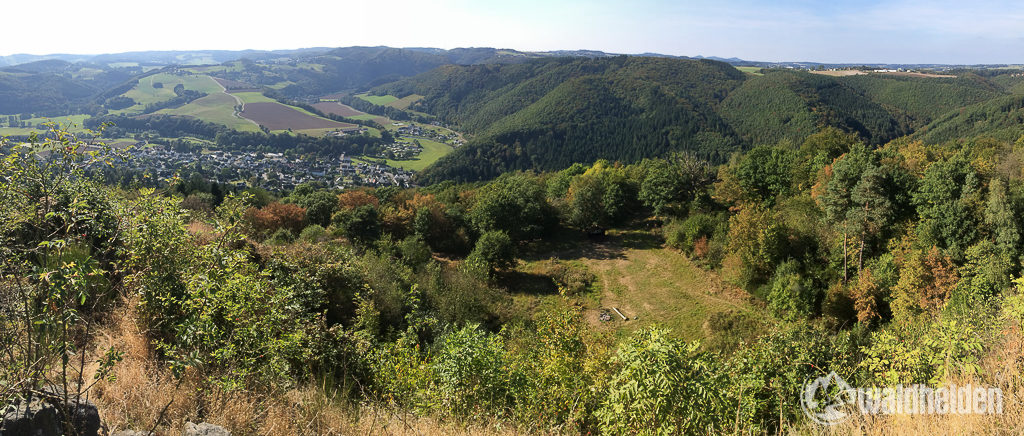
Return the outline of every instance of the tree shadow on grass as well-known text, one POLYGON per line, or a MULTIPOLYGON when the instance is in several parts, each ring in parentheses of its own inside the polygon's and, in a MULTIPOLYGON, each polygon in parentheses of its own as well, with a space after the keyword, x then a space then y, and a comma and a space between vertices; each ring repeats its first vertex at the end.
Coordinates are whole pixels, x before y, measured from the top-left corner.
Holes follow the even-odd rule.
POLYGON ((606 232, 602 235, 589 235, 576 229, 562 228, 548 237, 536 241, 532 241, 521 250, 520 257, 527 261, 536 261, 552 258, 564 260, 590 259, 599 260, 625 259, 625 250, 644 250, 662 248, 664 241, 660 234, 648 229, 635 227, 620 229, 613 229, 606 232))
POLYGON ((558 288, 550 276, 539 274, 513 270, 501 272, 495 277, 495 283, 511 292, 535 295, 553 295, 558 293, 558 288))

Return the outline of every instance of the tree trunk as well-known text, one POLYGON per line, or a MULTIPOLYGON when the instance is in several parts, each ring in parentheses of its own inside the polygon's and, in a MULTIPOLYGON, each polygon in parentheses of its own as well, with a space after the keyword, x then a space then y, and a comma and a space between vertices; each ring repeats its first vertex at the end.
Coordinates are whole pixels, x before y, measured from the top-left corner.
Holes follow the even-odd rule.
POLYGON ((843 267, 844 275, 844 284, 846 284, 848 280, 848 266, 847 239, 847 235, 846 226, 844 225, 843 251, 844 257, 843 267))
POLYGON ((860 247, 858 267, 858 278, 860 277, 863 266, 863 256, 865 245, 865 236, 866 236, 863 232, 861 236, 860 247))

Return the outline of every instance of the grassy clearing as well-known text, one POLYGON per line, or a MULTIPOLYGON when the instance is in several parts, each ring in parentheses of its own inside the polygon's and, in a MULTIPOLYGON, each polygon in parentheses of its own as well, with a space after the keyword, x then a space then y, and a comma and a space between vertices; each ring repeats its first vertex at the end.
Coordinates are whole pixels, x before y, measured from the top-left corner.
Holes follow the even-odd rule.
MULTIPOLYGON (((70 126, 69 130, 74 133, 78 133, 85 130, 83 124, 85 119, 90 116, 82 114, 51 118, 37 117, 25 120, 24 121, 32 123, 32 127, 20 128, 22 127, 4 127, 0 128, 0 136, 17 136, 28 135, 33 132, 43 132, 47 128, 40 126, 44 123, 49 122, 55 122, 63 126, 70 126)), ((0 119, 6 123, 7 115, 0 115, 0 119)))
POLYGON ((745 73, 747 73, 755 75, 763 75, 759 72, 762 68, 760 67, 744 66, 735 67, 735 68, 745 73))
POLYGON ((181 84, 187 89, 212 94, 218 93, 223 90, 210 76, 202 75, 178 75, 166 73, 160 73, 141 78, 136 86, 122 95, 132 98, 136 102, 134 106, 111 113, 131 113, 140 112, 149 104, 165 101, 175 97, 173 89, 176 85, 181 84), (153 86, 158 83, 163 85, 159 88, 153 86))
POLYGON ((238 92, 230 94, 241 99, 245 103, 251 103, 268 102, 273 103, 277 101, 266 96, 259 92, 238 92))
POLYGON ((380 96, 375 96, 364 94, 359 94, 355 96, 376 105, 386 106, 390 104, 399 100, 398 97, 390 95, 380 96))
POLYGON ((449 145, 422 138, 412 138, 419 141, 423 149, 416 160, 388 160, 387 164, 393 167, 399 167, 414 171, 420 171, 452 151, 454 149, 449 145))
MULTIPOLYGON (((591 294, 580 299, 587 321, 593 328, 623 337, 640 328, 655 325, 671 328, 676 336, 688 340, 707 338, 714 334, 705 325, 712 316, 730 314, 755 319, 762 319, 747 293, 724 282, 717 274, 701 269, 679 253, 664 247, 660 237, 647 230, 611 230, 604 242, 591 242, 575 231, 567 230, 558 237, 530 247, 519 270, 528 274, 541 263, 552 258, 582 264, 597 278, 591 287, 591 294), (599 315, 604 311, 609 312, 613 320, 606 322, 599 321, 599 315), (629 319, 625 322, 613 311, 613 307, 618 309, 629 319)), ((557 295, 519 294, 515 305, 522 307, 544 304, 541 300, 561 297, 557 295)))
POLYGON ((258 126, 250 121, 234 116, 236 101, 232 96, 219 91, 204 97, 178 108, 162 110, 156 113, 173 115, 192 116, 208 122, 222 124, 239 131, 255 132, 259 131, 258 126))

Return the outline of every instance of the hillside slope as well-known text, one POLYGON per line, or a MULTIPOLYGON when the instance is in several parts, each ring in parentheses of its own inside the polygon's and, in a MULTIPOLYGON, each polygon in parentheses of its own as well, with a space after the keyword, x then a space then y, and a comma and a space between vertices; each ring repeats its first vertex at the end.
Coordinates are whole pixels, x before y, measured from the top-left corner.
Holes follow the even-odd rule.
MULTIPOLYGON (((969 72, 955 78, 910 77, 876 74, 835 77, 794 70, 770 70, 761 75, 747 75, 724 63, 706 60, 626 57, 542 59, 514 64, 464 66, 446 65, 420 75, 373 89, 372 95, 421 96, 409 109, 433 115, 475 136, 467 145, 426 170, 420 177, 423 183, 488 179, 510 170, 552 170, 601 158, 629 162, 681 150, 714 162, 725 162, 731 153, 759 144, 798 143, 828 126, 857 134, 866 142, 877 146, 919 130, 964 132, 964 127, 938 127, 946 123, 960 123, 949 113, 989 102, 996 103, 1012 92, 1012 87, 969 72)), ((991 131, 1000 137, 1012 134, 1012 121, 990 123, 965 132, 975 136, 991 131)), ((947 132, 928 136, 935 141, 949 141, 947 132)))
POLYGON ((469 180, 493 177, 504 171, 516 169, 556 169, 578 162, 604 158, 635 160, 676 150, 686 150, 711 160, 720 160, 740 147, 741 141, 714 109, 719 101, 745 80, 744 74, 726 64, 717 62, 655 58, 617 57, 598 59, 560 59, 536 61, 523 64, 464 67, 448 66, 403 82, 376 89, 376 93, 412 94, 425 95, 411 108, 432 114, 477 136, 475 140, 439 162, 425 173, 425 180, 469 180))

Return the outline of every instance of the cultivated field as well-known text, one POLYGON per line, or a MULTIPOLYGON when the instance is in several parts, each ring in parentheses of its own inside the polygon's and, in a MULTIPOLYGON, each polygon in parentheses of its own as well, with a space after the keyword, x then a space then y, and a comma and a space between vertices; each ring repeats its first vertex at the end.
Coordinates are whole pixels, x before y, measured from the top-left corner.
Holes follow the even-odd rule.
POLYGON ((425 97, 424 96, 414 94, 401 98, 392 95, 376 96, 365 94, 358 94, 354 96, 377 105, 391 107, 402 110, 406 110, 411 104, 425 97))
POLYGON ((234 109, 237 102, 231 95, 222 92, 218 92, 198 99, 178 108, 166 109, 156 112, 160 114, 178 115, 195 117, 208 122, 222 124, 236 130, 252 132, 259 131, 258 125, 251 121, 235 116, 234 109))
POLYGON ((846 70, 830 71, 824 70, 820 71, 814 70, 809 70, 810 73, 828 76, 837 77, 842 77, 849 76, 860 75, 867 74, 863 71, 857 70, 846 70))
POLYGON ((362 112, 354 109, 346 105, 336 102, 321 102, 313 105, 313 107, 325 113, 332 114, 344 117, 355 117, 361 115, 366 115, 362 112))
POLYGON ((392 102, 387 105, 397 109, 404 110, 408 109, 411 104, 425 97, 421 95, 412 94, 392 102))
POLYGON ((294 131, 312 129, 328 129, 353 127, 354 125, 312 116, 297 109, 275 102, 257 102, 253 103, 246 103, 241 115, 246 118, 254 121, 271 130, 285 130, 290 129, 294 131))
POLYGON ((869 72, 858 70, 819 71, 811 70, 809 72, 816 74, 837 77, 842 77, 869 74, 874 74, 887 76, 910 77, 935 78, 954 78, 957 76, 951 75, 935 74, 911 72, 869 72))

